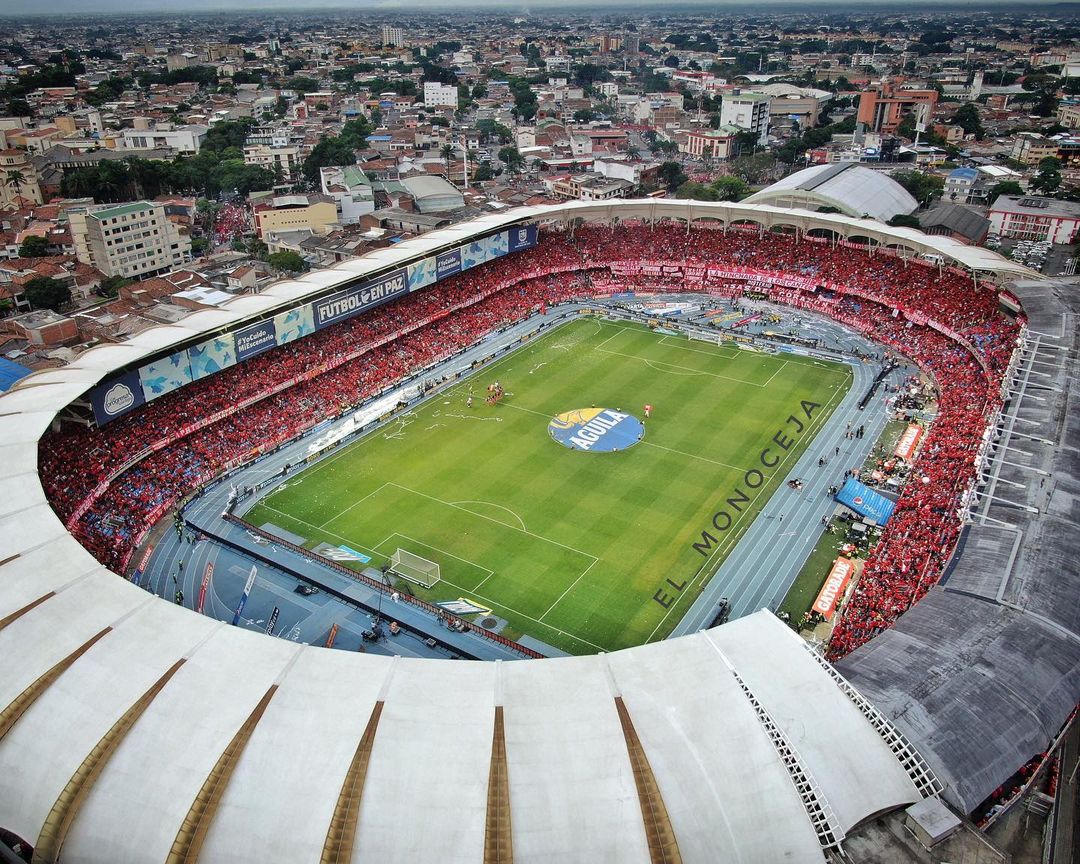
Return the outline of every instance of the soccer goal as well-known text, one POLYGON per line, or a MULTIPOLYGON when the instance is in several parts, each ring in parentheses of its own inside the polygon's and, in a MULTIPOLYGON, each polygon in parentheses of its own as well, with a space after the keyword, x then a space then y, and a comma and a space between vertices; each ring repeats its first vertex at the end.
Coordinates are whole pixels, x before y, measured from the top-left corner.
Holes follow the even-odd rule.
POLYGON ((719 346, 723 344, 723 339, 720 333, 706 331, 688 330, 689 341, 701 341, 711 343, 719 346))
POLYGON ((439 564, 399 548, 390 558, 390 568, 393 573, 405 579, 418 584, 428 589, 440 580, 440 569, 439 564))

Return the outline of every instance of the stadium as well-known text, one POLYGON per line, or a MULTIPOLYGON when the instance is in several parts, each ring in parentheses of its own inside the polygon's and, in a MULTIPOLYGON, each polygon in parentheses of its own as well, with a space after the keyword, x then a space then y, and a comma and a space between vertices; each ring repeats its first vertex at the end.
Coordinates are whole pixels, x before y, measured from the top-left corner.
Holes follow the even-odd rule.
POLYGON ((1037 776, 1071 722, 1079 697, 1075 286, 1041 278, 991 252, 870 220, 755 204, 628 200, 516 209, 438 230, 81 355, 68 367, 30 375, 0 401, 0 838, 42 861, 826 861, 883 842, 886 860, 922 860, 890 843, 883 820, 899 818, 926 845, 953 843, 964 820, 994 818, 1037 776), (811 645, 775 615, 835 498, 827 491, 860 469, 903 392, 919 378, 935 391, 908 467, 825 646, 811 645), (356 624, 374 616, 408 632, 385 638, 356 624))

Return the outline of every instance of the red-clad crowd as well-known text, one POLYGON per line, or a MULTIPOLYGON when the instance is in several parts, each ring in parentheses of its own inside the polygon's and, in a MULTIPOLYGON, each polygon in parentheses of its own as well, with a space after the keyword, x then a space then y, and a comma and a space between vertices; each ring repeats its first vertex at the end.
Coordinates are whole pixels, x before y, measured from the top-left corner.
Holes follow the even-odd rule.
MULTIPOLYGON (((370 312, 278 348, 160 398, 99 430, 73 425, 43 439, 39 464, 51 503, 64 519, 85 508, 71 529, 99 559, 121 570, 147 529, 183 495, 221 470, 271 447, 474 342, 496 328, 527 317, 542 305, 586 296, 618 281, 611 265, 635 260, 684 267, 680 282, 668 269, 653 281, 664 290, 710 291, 714 286, 703 266, 751 267, 764 272, 808 277, 818 290, 778 291, 775 299, 826 311, 843 323, 911 358, 938 381, 940 409, 893 515, 835 629, 829 655, 837 659, 886 628, 937 581, 959 535, 961 500, 970 484, 988 420, 999 406, 1000 383, 1016 346, 1020 325, 998 312, 996 294, 956 272, 904 260, 893 255, 782 234, 667 225, 651 227, 623 223, 617 228, 582 225, 572 232, 544 231, 537 248, 501 258, 370 312), (202 420, 217 411, 227 414, 213 423, 202 420)), ((649 277, 635 276, 636 288, 650 287, 649 277)))
POLYGON ((241 238, 249 229, 249 221, 248 210, 244 205, 230 202, 222 205, 215 215, 213 225, 213 243, 215 249, 231 244, 234 239, 241 238))

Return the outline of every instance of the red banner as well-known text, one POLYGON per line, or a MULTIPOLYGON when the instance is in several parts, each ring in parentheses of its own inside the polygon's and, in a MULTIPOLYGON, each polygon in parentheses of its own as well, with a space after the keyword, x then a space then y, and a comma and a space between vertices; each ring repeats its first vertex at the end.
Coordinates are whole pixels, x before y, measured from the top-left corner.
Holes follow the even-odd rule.
POLYGON ((339 630, 339 625, 335 623, 332 626, 325 644, 325 647, 332 648, 339 630))
POLYGON ((827 578, 819 594, 811 608, 828 620, 832 617, 848 583, 855 571, 855 565, 850 559, 843 557, 838 557, 834 562, 827 578))
POLYGON ((910 424, 900 438, 894 451, 895 455, 907 461, 911 461, 920 440, 923 434, 923 430, 921 426, 914 424, 910 424))
POLYGON ((208 586, 212 577, 214 566, 212 562, 209 562, 206 567, 202 579, 195 609, 195 612, 202 613, 204 606, 208 586))

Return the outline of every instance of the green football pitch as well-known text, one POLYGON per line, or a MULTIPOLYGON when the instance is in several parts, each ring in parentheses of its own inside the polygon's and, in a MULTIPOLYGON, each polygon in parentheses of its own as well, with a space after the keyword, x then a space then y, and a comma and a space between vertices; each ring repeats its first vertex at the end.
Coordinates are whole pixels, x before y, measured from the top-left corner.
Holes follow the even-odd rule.
POLYGON ((611 650, 664 638, 688 609, 705 581, 737 541, 851 385, 849 368, 788 354, 772 355, 657 333, 635 325, 582 317, 547 333, 305 471, 257 505, 247 518, 256 524, 272 523, 304 537, 309 548, 323 542, 365 552, 380 566, 399 548, 439 563, 442 579, 430 589, 412 587, 417 595, 432 601, 465 599, 507 621, 503 634, 516 639, 525 633, 573 654, 611 650), (640 443, 614 452, 588 452, 564 447, 549 434, 548 423, 555 415, 593 406, 617 409, 642 419, 646 402, 654 407, 640 443), (748 494, 749 500, 707 556, 693 546, 720 506, 760 463, 760 451, 784 428, 791 436, 787 450, 773 449, 782 458, 748 494), (804 401, 821 404, 798 436, 787 422, 804 401), (508 395, 496 405, 486 404, 486 387, 498 379, 508 395))

